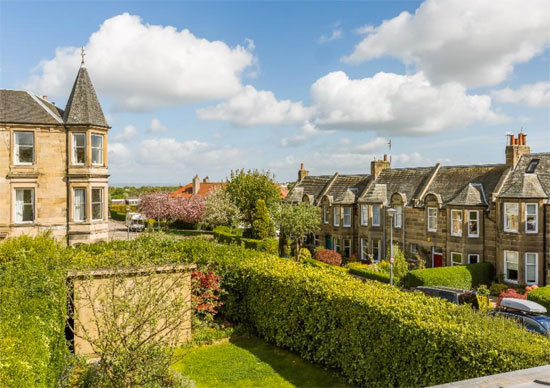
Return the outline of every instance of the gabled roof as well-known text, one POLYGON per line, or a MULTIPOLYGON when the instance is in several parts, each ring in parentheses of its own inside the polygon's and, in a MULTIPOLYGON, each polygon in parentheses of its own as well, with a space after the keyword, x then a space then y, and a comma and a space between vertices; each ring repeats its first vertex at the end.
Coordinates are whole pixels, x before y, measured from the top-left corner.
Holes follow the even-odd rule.
POLYGON ((365 195, 362 197, 361 202, 370 203, 379 203, 386 204, 388 196, 387 185, 385 184, 380 184, 374 183, 376 184, 372 185, 365 195))
POLYGON ((357 197, 365 188, 370 178, 370 175, 338 175, 328 190, 325 194, 333 197, 333 203, 350 204, 355 203, 357 197))
POLYGON ((510 173, 499 194, 499 197, 510 198, 548 198, 550 193, 550 153, 535 153, 522 155, 516 166, 510 173), (527 173, 527 168, 532 160, 538 159, 538 164, 533 173, 527 173))
POLYGON ((62 119, 63 111, 47 100, 32 93, 27 91, 12 90, 0 89, 0 123, 7 123, 30 124, 51 124, 55 125, 64 124, 62 119))
POLYGON ((397 193, 402 193, 410 203, 412 199, 416 197, 426 181, 429 177, 433 167, 421 167, 417 168, 410 168, 386 169, 382 170, 375 181, 376 186, 381 185, 385 185, 385 196, 382 202, 380 188, 378 191, 373 187, 359 200, 362 202, 381 202, 388 203, 392 194, 397 193))
POLYGON ((304 195, 312 195, 314 199, 318 199, 319 195, 330 181, 333 176, 306 176, 293 187, 284 200, 291 202, 301 202, 304 195))
POLYGON ((85 66, 81 66, 78 73, 71 92, 64 114, 63 118, 66 124, 71 124, 94 125, 105 127, 109 127, 101 108, 96 93, 85 66))
MULTIPOLYGON (((205 197, 209 194, 214 190, 218 188, 222 188, 227 184, 223 182, 200 182, 199 189, 197 195, 201 197, 205 197)), ((193 185, 194 184, 190 183, 186 185, 179 188, 170 194, 170 196, 175 197, 180 197, 189 198, 193 196, 193 185)))
POLYGON ((464 187, 452 200, 448 202, 449 205, 466 206, 488 206, 487 200, 485 196, 484 189, 482 185, 478 183, 470 183, 464 187))

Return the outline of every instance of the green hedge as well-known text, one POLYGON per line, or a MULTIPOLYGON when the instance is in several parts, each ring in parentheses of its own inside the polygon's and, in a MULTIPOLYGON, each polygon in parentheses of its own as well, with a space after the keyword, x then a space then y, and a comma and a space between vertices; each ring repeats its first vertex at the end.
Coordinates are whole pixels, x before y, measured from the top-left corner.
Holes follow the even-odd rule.
POLYGON ((540 304, 544 306, 547 310, 550 315, 550 286, 546 286, 544 287, 540 287, 529 292, 528 296, 528 300, 530 300, 540 304))
POLYGON ((240 236, 235 234, 231 233, 225 229, 219 228, 215 228, 213 232, 215 239, 219 242, 225 244, 231 244, 244 245, 245 248, 256 250, 262 252, 266 252, 272 254, 278 254, 278 243, 277 239, 273 238, 269 238, 262 240, 246 238, 240 236))
POLYGON ((344 267, 333 265, 328 264, 312 258, 307 258, 303 260, 303 263, 317 268, 327 268, 334 271, 342 272, 347 273, 348 269, 344 267))
POLYGON ((489 285, 494 277, 494 266, 490 263, 485 262, 483 263, 471 264, 463 266, 444 267, 413 270, 409 272, 403 279, 403 283, 406 288, 410 288, 420 286, 443 286, 459 288, 468 290, 483 284, 489 285))
POLYGON ((120 212, 114 210, 110 210, 110 214, 111 218, 112 219, 120 221, 125 221, 126 219, 126 213, 120 212))
MULTIPOLYGON (((366 269, 350 267, 348 272, 353 275, 359 276, 364 278, 374 280, 385 283, 390 283, 390 274, 385 272, 379 272, 373 271, 366 269)), ((400 280, 399 278, 394 276, 394 284, 398 284, 400 280)))

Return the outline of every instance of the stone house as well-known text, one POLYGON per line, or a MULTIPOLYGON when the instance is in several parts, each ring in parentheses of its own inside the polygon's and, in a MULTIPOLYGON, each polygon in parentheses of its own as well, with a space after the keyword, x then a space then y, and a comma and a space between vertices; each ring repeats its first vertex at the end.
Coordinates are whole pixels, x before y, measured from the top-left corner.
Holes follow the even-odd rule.
POLYGON ((550 284, 550 153, 531 153, 524 134, 520 133, 517 138, 512 135, 505 151, 506 163, 494 165, 440 166, 413 168, 391 168, 389 158, 371 161, 371 174, 350 175, 312 176, 301 166, 298 175, 298 180, 285 200, 290 202, 307 201, 322 208, 320 231, 312 237, 312 242, 340 252, 345 256, 362 260, 378 261, 386 257, 390 246, 390 234, 408 259, 423 258, 430 267, 461 265, 480 262, 492 262, 503 281, 514 284, 550 284), (396 209, 392 217, 387 210, 391 208, 396 209))
POLYGON ((22 235, 35 235, 41 232, 50 231, 54 237, 65 240, 70 244, 95 241, 108 239, 108 216, 107 209, 108 187, 107 134, 109 129, 86 68, 82 62, 64 111, 44 96, 38 96, 29 91, 9 90, 0 90, 0 238, 22 235))

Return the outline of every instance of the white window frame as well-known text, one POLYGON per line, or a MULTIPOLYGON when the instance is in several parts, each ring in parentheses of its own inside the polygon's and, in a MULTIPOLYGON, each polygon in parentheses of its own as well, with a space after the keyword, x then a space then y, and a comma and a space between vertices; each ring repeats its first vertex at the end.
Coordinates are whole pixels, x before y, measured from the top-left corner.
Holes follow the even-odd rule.
POLYGON ((336 207, 336 205, 333 209, 333 225, 337 227, 341 226, 340 225, 340 207, 336 207))
POLYGON ((463 254, 459 252, 451 252, 450 254, 451 262, 451 266, 457 266, 464 265, 463 260, 463 254), (460 263, 455 263, 454 259, 454 255, 459 255, 460 257, 460 263))
POLYGON ((333 237, 333 251, 338 252, 341 250, 340 242, 339 241, 340 239, 336 237, 333 237))
POLYGON ((403 211, 404 207, 401 205, 397 205, 393 207, 396 211, 395 215, 394 216, 394 227, 398 229, 399 229, 402 227, 403 219, 403 211))
POLYGON ((350 207, 343 207, 343 227, 351 227, 352 219, 352 208, 350 207), (346 217, 348 217, 349 218, 348 221, 350 222, 346 222, 346 217), (350 213, 346 216, 346 212, 348 212, 350 213))
POLYGON ((437 223, 438 209, 435 207, 428 207, 427 210, 427 230, 430 232, 437 232, 437 223), (433 218, 435 221, 435 226, 434 228, 432 224, 431 226, 431 221, 429 221, 433 218), (435 211, 435 215, 430 215, 431 210, 432 211, 435 211))
MULTIPOLYGON (((35 193, 35 188, 31 187, 17 187, 13 189, 14 206, 13 208, 14 214, 13 219, 15 224, 21 225, 24 224, 32 224, 35 222, 36 216, 35 193), (26 191, 31 191, 31 201, 30 205, 32 206, 32 220, 26 221, 22 219, 18 221, 18 212, 17 191, 26 191)), ((22 206, 29 205, 23 201, 22 206)), ((23 196, 24 198, 24 193, 23 196)))
POLYGON ((473 238, 477 238, 479 237, 480 227, 480 217, 479 210, 467 210, 468 224, 467 222, 468 233, 468 237, 473 238), (475 234, 470 233, 470 223, 472 222, 476 222, 477 226, 476 231, 477 229, 477 233, 475 234), (471 216, 472 212, 476 214, 476 220, 471 220, 471 216))
POLYGON ((73 133, 72 134, 72 149, 73 147, 72 157, 73 165, 75 165, 82 166, 86 164, 86 150, 87 142, 86 133, 84 132, 75 132, 73 133), (84 151, 84 161, 82 162, 77 162, 77 149, 78 149, 83 147, 84 151), (84 146, 77 146, 76 141, 76 137, 81 135, 84 139, 84 146))
POLYGON ((525 255, 525 284, 529 285, 538 284, 538 253, 534 252, 526 252, 525 255), (528 263, 528 255, 533 255, 535 259, 535 265, 534 263, 535 269, 535 280, 530 282, 527 277, 528 275, 528 267, 533 265, 528 263))
POLYGON ((104 188, 102 187, 92 187, 91 192, 91 199, 90 197, 91 205, 91 216, 93 221, 100 221, 104 220, 104 188), (100 198, 100 202, 93 202, 94 196, 93 194, 94 190, 100 190, 101 193, 100 198), (94 218, 94 205, 96 205, 99 204, 100 206, 100 218, 94 218))
POLYGON ((327 206, 325 205, 323 205, 323 220, 324 224, 328 224, 329 222, 328 217, 328 213, 327 206))
POLYGON ((360 206, 361 220, 360 222, 361 226, 368 226, 369 214, 369 209, 367 204, 361 204, 360 206))
POLYGON ((463 211, 458 209, 451 209, 451 223, 450 228, 451 236, 458 237, 462 237, 463 231, 463 211), (454 230, 454 222, 455 220, 454 215, 455 215, 458 214, 460 222, 460 227, 457 233, 454 230))
POLYGON ((471 257, 475 256, 476 258, 477 256, 477 260, 476 263, 480 263, 480 254, 468 254, 468 264, 472 264, 471 261, 471 257))
POLYGON ((367 260, 368 258, 368 239, 362 238, 361 239, 361 260, 367 260))
POLYGON ((13 157, 14 161, 14 165, 23 165, 27 166, 30 165, 34 165, 35 161, 35 133, 32 131, 13 131, 14 152, 13 157), (24 145, 23 147, 32 147, 32 162, 21 162, 19 159, 21 145, 18 144, 17 135, 21 133, 30 134, 32 135, 32 146, 24 145))
POLYGON ((376 262, 380 262, 382 257, 381 246, 381 240, 372 239, 372 249, 373 261, 376 262), (378 242, 377 244, 378 254, 376 259, 374 256, 375 250, 374 248, 376 240, 378 242))
POLYGON ((343 245, 342 243, 343 248, 342 253, 346 255, 347 255, 348 258, 350 258, 352 253, 352 240, 349 238, 344 238, 343 241, 343 245), (349 254, 346 253, 346 249, 349 249, 349 254))
POLYGON ((87 217, 87 191, 85 187, 74 187, 73 190, 73 222, 79 223, 84 222, 86 221, 87 217), (83 191, 84 193, 84 200, 83 204, 79 204, 77 205, 82 205, 84 210, 83 213, 83 218, 81 219, 77 219, 76 216, 77 201, 76 200, 76 192, 79 191, 83 191))
POLYGON ((413 255, 418 254, 418 245, 415 243, 410 243, 409 248, 410 254, 413 255), (415 247, 414 251, 413 248, 413 247, 415 247))
POLYGON ((513 283, 517 284, 519 280, 519 252, 515 251, 504 250, 503 252, 504 270, 504 280, 509 283, 513 283), (513 279, 509 279, 507 275, 508 266, 507 255, 509 253, 515 253, 517 258, 517 265, 518 279, 514 280, 513 279))
POLYGON ((104 157, 103 153, 104 145, 104 136, 101 134, 91 134, 91 151, 92 165, 97 166, 103 166, 104 164, 104 157), (100 161, 98 162, 94 162, 94 149, 99 150, 100 161), (101 143, 100 147, 94 147, 94 141, 93 143, 94 137, 97 137, 101 139, 101 143))
POLYGON ((381 219, 381 207, 379 204, 375 204, 373 205, 372 206, 372 226, 375 227, 379 227, 381 223, 380 217, 381 219), (377 222, 374 221, 377 220, 377 222), (374 216, 376 215, 377 217, 374 216))
POLYGON ((538 232, 538 204, 536 203, 526 203, 525 206, 525 233, 528 234, 537 234, 538 232), (529 206, 533 206, 535 207, 535 211, 534 216, 535 217, 534 222, 535 226, 535 230, 531 231, 528 230, 528 215, 529 217, 528 210, 527 210, 529 206))
POLYGON ((519 229, 519 215, 520 211, 519 207, 519 203, 515 202, 505 202, 503 205, 503 228, 505 232, 518 233, 519 229), (514 206, 517 208, 517 212, 518 228, 516 229, 510 229, 508 223, 507 212, 507 208, 510 206, 514 206))

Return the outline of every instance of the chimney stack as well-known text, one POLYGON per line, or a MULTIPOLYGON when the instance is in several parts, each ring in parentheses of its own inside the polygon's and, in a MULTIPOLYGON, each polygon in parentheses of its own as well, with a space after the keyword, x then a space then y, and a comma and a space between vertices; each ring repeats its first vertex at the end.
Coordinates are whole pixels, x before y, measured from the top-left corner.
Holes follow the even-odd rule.
POLYGON ((198 193, 200 189, 200 180, 198 174, 193 178, 192 183, 192 194, 194 195, 198 194, 198 193))
POLYGON ((209 177, 207 176, 203 179, 203 183, 209 183, 210 181, 209 177))
POLYGON ((390 163, 388 159, 388 155, 384 154, 383 160, 376 160, 371 161, 371 175, 373 179, 376 179, 380 172, 385 169, 390 168, 390 163))
POLYGON ((527 145, 526 134, 522 133, 519 133, 517 138, 512 134, 508 135, 509 137, 509 143, 506 147, 505 152, 506 160, 506 164, 508 167, 515 168, 520 159, 522 155, 529 154, 530 152, 530 147, 527 145))
POLYGON ((301 163, 300 170, 298 172, 298 180, 301 181, 304 177, 308 176, 309 172, 309 171, 304 169, 304 163, 301 163))

